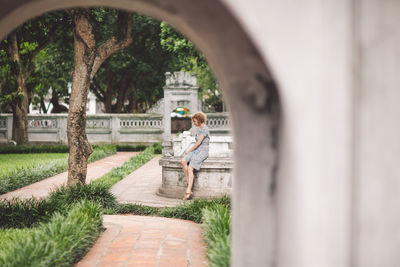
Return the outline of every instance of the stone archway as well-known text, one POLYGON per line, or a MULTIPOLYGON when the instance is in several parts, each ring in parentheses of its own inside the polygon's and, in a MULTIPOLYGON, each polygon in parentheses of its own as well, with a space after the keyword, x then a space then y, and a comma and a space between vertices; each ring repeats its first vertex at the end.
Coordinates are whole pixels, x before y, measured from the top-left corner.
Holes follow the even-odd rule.
MULTIPOLYGON (((145 0, 90 0, 83 3, 87 6, 106 6, 140 12, 166 21, 191 39, 206 57, 220 84, 230 110, 235 142, 235 165, 233 190, 233 266, 269 266, 276 260, 274 252, 276 248, 274 203, 276 178, 278 166, 278 131, 280 120, 280 105, 277 87, 265 63, 246 33, 232 14, 221 1, 209 0, 196 1, 174 0, 153 1, 145 0)), ((22 0, 18 1, 3 1, 0 13, 0 37, 2 38, 15 27, 32 17, 51 10, 76 6, 82 6, 82 1, 74 0, 22 0)))

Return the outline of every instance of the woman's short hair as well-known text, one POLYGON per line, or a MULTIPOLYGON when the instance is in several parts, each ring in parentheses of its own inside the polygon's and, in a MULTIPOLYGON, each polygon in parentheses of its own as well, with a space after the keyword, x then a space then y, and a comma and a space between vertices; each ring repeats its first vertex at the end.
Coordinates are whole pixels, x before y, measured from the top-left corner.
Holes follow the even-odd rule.
POLYGON ((192 120, 195 119, 200 123, 205 123, 206 119, 206 115, 205 114, 201 112, 198 112, 192 115, 192 120))

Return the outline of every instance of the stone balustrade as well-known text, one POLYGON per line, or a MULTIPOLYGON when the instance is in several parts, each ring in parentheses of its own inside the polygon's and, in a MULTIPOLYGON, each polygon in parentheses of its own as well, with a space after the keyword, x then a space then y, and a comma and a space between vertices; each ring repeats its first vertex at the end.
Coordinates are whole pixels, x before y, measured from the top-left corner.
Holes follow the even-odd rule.
MULTIPOLYGON (((88 138, 91 143, 150 143, 162 141, 163 125, 163 116, 159 114, 97 114, 95 115, 87 115, 87 119, 86 130, 88 138)), ((48 143, 67 143, 67 114, 33 114, 28 116, 28 134, 29 142, 48 143)), ((0 114, 0 142, 10 142, 12 138, 12 114, 0 114)))
POLYGON ((231 127, 228 113, 207 113, 207 119, 206 123, 210 130, 210 134, 213 135, 229 135, 230 131, 231 131, 231 127))
MULTIPOLYGON (((163 117, 161 114, 97 114, 95 115, 87 115, 87 125, 86 130, 88 138, 91 143, 148 143, 159 142, 163 140, 163 134, 164 130, 163 117)), ((67 114, 30 114, 28 117, 28 132, 29 142, 42 143, 67 143, 67 114)), ((207 124, 209 127, 211 135, 227 135, 230 131, 230 125, 227 113, 209 113, 207 116, 207 124)), ((0 143, 10 142, 12 138, 12 114, 0 114, 0 143)))

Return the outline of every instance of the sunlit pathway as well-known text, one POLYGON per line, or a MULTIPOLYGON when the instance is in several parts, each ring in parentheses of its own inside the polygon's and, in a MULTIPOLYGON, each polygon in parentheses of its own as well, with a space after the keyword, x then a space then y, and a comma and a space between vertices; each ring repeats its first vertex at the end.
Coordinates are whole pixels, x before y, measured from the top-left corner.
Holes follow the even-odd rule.
MULTIPOLYGON (((54 189, 66 183, 67 179, 67 172, 65 172, 54 176, 32 184, 16 190, 0 195, 0 199, 11 199, 15 197, 17 198, 24 199, 31 198, 32 196, 36 198, 41 198, 45 197, 54 189)), ((110 156, 92 163, 88 164, 87 178, 86 182, 92 181, 102 176, 116 167, 121 165, 139 152, 117 152, 117 154, 110 156)))
POLYGON ((111 191, 117 198, 118 202, 123 203, 132 203, 141 204, 149 206, 160 207, 175 206, 183 202, 181 199, 166 198, 156 195, 156 194, 162 183, 162 168, 159 163, 161 156, 157 156, 132 173, 127 176, 112 187, 111 191))
POLYGON ((206 266, 205 246, 202 235, 202 229, 200 225, 190 221, 156 217, 151 217, 127 215, 105 215, 103 219, 106 230, 98 240, 90 251, 76 266, 80 267, 107 266, 115 267, 124 266, 136 266, 145 267, 149 266, 168 267, 179 267, 188 266, 195 267, 206 266))

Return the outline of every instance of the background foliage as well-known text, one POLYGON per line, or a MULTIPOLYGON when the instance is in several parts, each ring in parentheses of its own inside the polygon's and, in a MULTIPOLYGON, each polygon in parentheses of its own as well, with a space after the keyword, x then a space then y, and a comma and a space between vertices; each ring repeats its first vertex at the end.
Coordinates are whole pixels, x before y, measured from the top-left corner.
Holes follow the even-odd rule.
MULTIPOLYGON (((172 28, 168 24, 140 14, 132 14, 133 30, 132 34, 133 40, 132 45, 110 57, 103 65, 95 76, 91 90, 104 105, 107 112, 116 113, 143 113, 162 97, 165 80, 164 72, 185 71, 197 73, 200 97, 204 101, 206 110, 222 111, 222 98, 220 89, 204 57, 187 38, 172 28)), ((67 112, 67 107, 62 102, 69 103, 69 88, 71 83, 74 64, 73 37, 72 32, 73 25, 69 15, 65 10, 45 14, 29 21, 20 26, 17 30, 21 38, 19 53, 26 65, 30 64, 28 57, 46 35, 51 38, 51 43, 37 54, 34 61, 34 69, 26 84, 29 90, 29 101, 39 108, 42 113, 47 113, 49 106, 45 101, 49 101, 54 105, 52 113, 67 112)), ((10 103, 19 96, 17 92, 15 79, 12 74, 13 65, 5 52, 4 46, 0 46, 0 112, 11 112, 10 103)), ((100 45, 113 34, 116 26, 117 10, 99 7, 91 9, 90 18, 94 31, 96 41, 100 45)))

